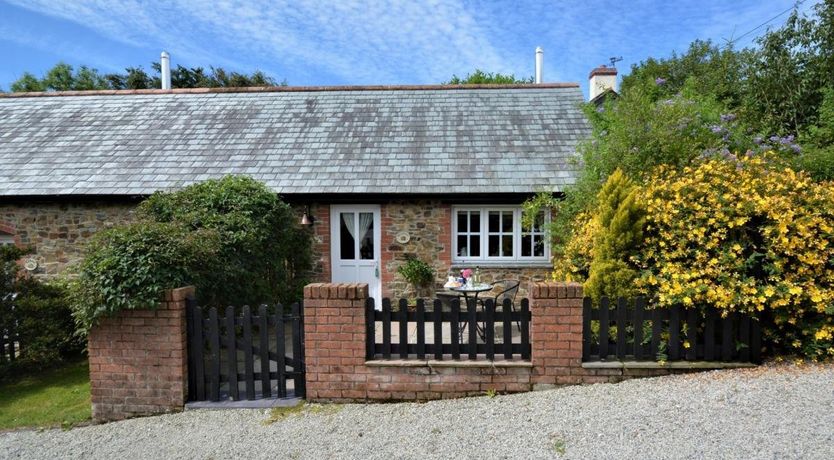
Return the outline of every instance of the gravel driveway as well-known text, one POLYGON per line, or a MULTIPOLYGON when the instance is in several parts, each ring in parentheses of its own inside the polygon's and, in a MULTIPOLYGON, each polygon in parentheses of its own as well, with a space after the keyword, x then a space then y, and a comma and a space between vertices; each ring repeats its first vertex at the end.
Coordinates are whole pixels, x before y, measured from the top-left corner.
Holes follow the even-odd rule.
POLYGON ((574 387, 516 395, 473 398, 422 403, 328 406, 292 415, 268 425, 269 411, 257 410, 192 411, 61 431, 0 433, 0 458, 301 458, 416 459, 439 458, 795 458, 834 459, 834 365, 814 366, 781 365, 751 369, 722 371, 574 387))

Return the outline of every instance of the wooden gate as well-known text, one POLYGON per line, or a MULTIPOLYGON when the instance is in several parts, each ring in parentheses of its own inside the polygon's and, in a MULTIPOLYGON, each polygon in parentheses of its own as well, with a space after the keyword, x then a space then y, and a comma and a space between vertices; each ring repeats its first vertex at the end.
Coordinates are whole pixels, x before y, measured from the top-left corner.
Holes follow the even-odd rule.
POLYGON ((275 397, 280 398, 305 396, 303 333, 303 306, 297 302, 288 309, 279 304, 273 306, 261 305, 258 309, 257 315, 253 315, 249 305, 239 308, 227 307, 222 318, 215 307, 207 309, 196 305, 195 300, 188 300, 187 307, 188 320, 189 384, 189 401, 250 400, 275 397))

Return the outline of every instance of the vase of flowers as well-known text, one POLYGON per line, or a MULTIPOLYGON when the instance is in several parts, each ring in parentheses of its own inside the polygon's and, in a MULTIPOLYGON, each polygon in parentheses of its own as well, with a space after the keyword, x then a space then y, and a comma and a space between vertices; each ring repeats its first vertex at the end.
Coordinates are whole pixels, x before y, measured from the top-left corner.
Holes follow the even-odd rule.
POLYGON ((462 269, 460 273, 461 275, 462 280, 462 284, 470 286, 472 282, 472 277, 473 273, 472 270, 467 268, 468 269, 462 269))

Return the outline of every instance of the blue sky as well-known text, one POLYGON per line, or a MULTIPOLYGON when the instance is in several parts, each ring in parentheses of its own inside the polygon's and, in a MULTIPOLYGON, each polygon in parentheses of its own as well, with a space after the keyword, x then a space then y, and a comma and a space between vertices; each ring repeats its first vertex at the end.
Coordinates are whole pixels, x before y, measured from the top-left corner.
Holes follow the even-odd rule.
MULTIPOLYGON (((0 87, 5 89, 26 70, 39 75, 60 60, 74 65, 87 64, 104 72, 121 71, 127 66, 149 66, 164 48, 172 54, 172 63, 188 66, 222 66, 230 70, 249 72, 258 69, 292 85, 409 84, 440 83, 455 74, 462 75, 478 68, 523 76, 533 75, 535 46, 545 48, 544 81, 579 81, 586 92, 588 71, 613 56, 622 56, 621 72, 648 56, 661 57, 683 50, 695 39, 711 39, 720 43, 743 34, 793 5, 793 0, 593 1, 497 1, 341 0, 332 2, 297 0, 250 0, 241 2, 217 0, 0 0, 0 87)), ((746 46, 763 28, 739 41, 746 46)), ((808 11, 814 0, 806 0, 801 9, 808 11)), ((785 20, 787 13, 770 24, 777 26, 785 20)))

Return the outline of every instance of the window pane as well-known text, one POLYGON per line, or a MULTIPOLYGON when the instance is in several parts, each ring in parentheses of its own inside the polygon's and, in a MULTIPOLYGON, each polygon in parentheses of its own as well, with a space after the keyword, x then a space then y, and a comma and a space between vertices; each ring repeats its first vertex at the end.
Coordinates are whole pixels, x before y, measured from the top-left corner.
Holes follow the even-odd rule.
POLYGON ((458 235, 457 240, 457 252, 458 256, 465 257, 469 255, 468 251, 467 242, 467 237, 458 235))
POLYGON ((540 235, 536 235, 534 238, 534 256, 540 257, 544 256, 544 237, 540 235))
POLYGON ((499 236, 495 235, 490 235, 488 239, 488 256, 493 257, 499 257, 499 236))
POLYGON ((513 239, 512 235, 503 235, 502 238, 502 257, 509 257, 513 256, 513 239))
POLYGON ((354 213, 340 213, 340 257, 344 260, 353 260, 355 257, 355 241, 352 235, 354 227, 354 213))
POLYGON ((467 232, 467 212, 463 211, 459 211, 457 214, 457 232, 462 233, 467 232))
POLYGON ((480 212, 474 211, 470 213, 470 231, 480 233, 480 212))
POLYGON ((470 238, 470 256, 475 257, 481 257, 480 248, 480 235, 471 235, 470 238))
POLYGON ((531 256, 532 250, 532 239, 530 235, 523 235, 521 239, 521 257, 527 257, 531 256))
POLYGON ((374 225, 373 213, 359 213, 359 231, 362 235, 360 241, 360 259, 369 260, 374 259, 373 231, 374 225))
POLYGON ((498 232, 500 227, 499 222, 500 217, 500 213, 496 211, 490 211, 488 215, 488 232, 498 232))
POLYGON ((507 233, 513 233, 513 211, 503 211, 502 214, 502 232, 507 233))
POLYGON ((544 212, 541 212, 537 214, 534 224, 534 231, 539 232, 541 232, 543 228, 544 220, 544 212))

